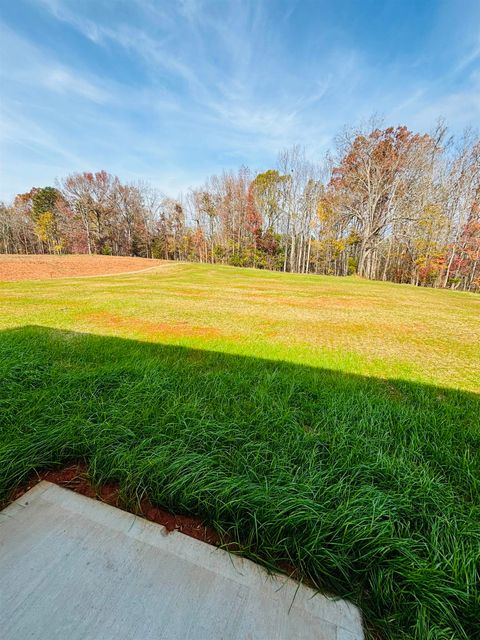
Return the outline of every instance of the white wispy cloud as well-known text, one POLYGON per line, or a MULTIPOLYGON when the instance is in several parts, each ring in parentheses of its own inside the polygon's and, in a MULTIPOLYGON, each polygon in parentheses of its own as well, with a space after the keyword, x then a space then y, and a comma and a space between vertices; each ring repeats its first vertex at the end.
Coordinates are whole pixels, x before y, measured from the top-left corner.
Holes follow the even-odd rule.
POLYGON ((2 44, 2 51, 3 63, 0 69, 0 76, 4 83, 13 83, 23 85, 30 89, 34 87, 41 87, 59 93, 67 93, 82 97, 97 103, 105 103, 108 97, 106 92, 102 89, 100 81, 96 78, 89 78, 79 72, 71 69, 54 59, 40 48, 15 33, 4 25, 0 25, 0 37, 2 44))
MULTIPOLYGON (((171 15, 148 2, 140 7, 144 12, 158 20, 154 36, 146 29, 124 24, 113 27, 93 24, 91 20, 83 18, 56 0, 42 0, 43 4, 59 19, 77 29, 85 36, 104 46, 112 44, 122 47, 140 58, 153 78, 161 78, 164 72, 177 80, 187 95, 187 101, 181 106, 177 103, 177 109, 189 117, 222 128, 257 136, 256 143, 269 149, 302 132, 301 116, 305 109, 312 108, 326 93, 328 80, 336 70, 331 68, 325 74, 327 81, 320 77, 304 88, 303 93, 293 92, 277 81, 275 69, 268 63, 259 64, 260 53, 252 43, 269 41, 272 48, 278 45, 270 33, 258 4, 234 3, 228 20, 216 18, 209 12, 202 12, 203 3, 189 2, 180 4, 180 13, 187 21, 178 29, 179 39, 173 43, 167 31, 175 21, 171 15), (267 98, 260 96, 259 87, 267 80, 273 90, 267 98), (205 29, 209 32, 215 42, 215 56, 205 41, 205 29)), ((339 75, 345 67, 345 60, 341 59, 339 75)), ((167 93, 171 104, 175 104, 175 98, 167 93)), ((285 76, 292 75, 285 69, 285 76)), ((247 141, 246 149, 252 146, 247 141)))
POLYGON ((177 2, 89 0, 17 0, 27 14, 39 12, 56 36, 44 39, 24 25, 0 24, 4 118, 0 141, 5 157, 14 156, 16 164, 4 162, 4 198, 12 195, 13 174, 24 173, 26 189, 35 172, 51 162, 53 180, 60 165, 62 175, 70 171, 105 168, 126 178, 148 177, 165 190, 185 189, 187 182, 197 183, 202 176, 244 163, 260 169, 272 165, 281 148, 296 143, 305 145, 311 158, 320 158, 342 125, 359 121, 374 112, 383 114, 387 122, 425 130, 442 114, 457 128, 480 121, 478 68, 480 43, 471 28, 463 41, 458 35, 469 16, 459 16, 450 55, 436 71, 431 55, 453 18, 440 7, 431 16, 431 32, 414 55, 383 58, 380 50, 373 56, 359 37, 347 37, 348 24, 342 29, 332 21, 332 11, 320 11, 314 2, 307 12, 303 2, 276 3, 260 0, 181 0, 177 2))

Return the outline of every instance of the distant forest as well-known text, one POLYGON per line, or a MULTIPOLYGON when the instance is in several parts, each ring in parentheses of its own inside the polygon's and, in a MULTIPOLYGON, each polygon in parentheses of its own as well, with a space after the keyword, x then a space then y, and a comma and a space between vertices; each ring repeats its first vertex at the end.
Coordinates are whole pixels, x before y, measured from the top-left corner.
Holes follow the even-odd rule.
POLYGON ((343 275, 357 274, 364 278, 480 292, 480 137, 472 129, 457 137, 450 136, 443 122, 429 134, 417 134, 404 127, 382 127, 371 124, 358 129, 346 129, 335 139, 335 149, 318 165, 308 160, 304 148, 295 146, 280 153, 276 167, 256 174, 246 167, 210 177, 201 188, 192 188, 177 201, 142 182, 126 184, 105 171, 76 173, 59 180, 56 186, 37 187, 17 196, 12 204, 0 204, 0 251, 6 253, 83 253, 137 256, 225 264, 300 273, 343 275))

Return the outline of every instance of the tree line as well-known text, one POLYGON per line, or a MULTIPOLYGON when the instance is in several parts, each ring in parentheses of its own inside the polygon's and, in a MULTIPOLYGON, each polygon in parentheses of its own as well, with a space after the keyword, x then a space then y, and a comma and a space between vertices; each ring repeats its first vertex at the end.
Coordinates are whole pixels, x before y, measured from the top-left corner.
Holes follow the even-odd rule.
POLYGON ((358 129, 346 129, 335 139, 335 149, 320 164, 309 161, 304 148, 296 145, 280 153, 275 167, 256 174, 246 167, 212 176, 201 187, 193 188, 179 199, 171 199, 144 182, 127 184, 105 171, 74 173, 58 181, 55 187, 34 188, 17 196, 12 204, 0 204, 0 250, 4 253, 80 253, 122 255, 217 263, 298 273, 345 275, 357 274, 364 278, 473 291, 480 291, 480 138, 470 129, 455 139, 441 121, 429 134, 417 134, 402 126, 386 128, 370 123, 358 129))

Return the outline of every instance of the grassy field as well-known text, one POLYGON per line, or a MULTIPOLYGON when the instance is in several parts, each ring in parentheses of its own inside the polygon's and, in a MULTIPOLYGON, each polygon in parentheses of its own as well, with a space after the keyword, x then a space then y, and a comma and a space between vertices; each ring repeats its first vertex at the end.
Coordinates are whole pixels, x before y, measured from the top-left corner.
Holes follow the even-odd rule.
POLYGON ((479 637, 480 485, 480 296, 361 280, 279 274, 217 266, 165 263, 156 270, 130 275, 0 284, 0 496, 3 500, 34 471, 84 459, 94 483, 119 482, 126 500, 136 501, 146 494, 154 503, 176 512, 196 514, 240 543, 243 552, 269 565, 288 562, 322 589, 354 600, 383 638, 449 639, 479 637))

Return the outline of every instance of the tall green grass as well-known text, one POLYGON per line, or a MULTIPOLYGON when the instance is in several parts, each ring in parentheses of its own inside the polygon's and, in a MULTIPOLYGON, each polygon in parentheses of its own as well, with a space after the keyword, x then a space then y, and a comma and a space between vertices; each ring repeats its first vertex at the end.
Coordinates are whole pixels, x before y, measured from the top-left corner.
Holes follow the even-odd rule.
POLYGON ((125 499, 135 501, 147 494, 152 502, 177 512, 194 513, 241 544, 243 552, 271 566, 285 561, 295 566, 319 588, 349 598, 360 605, 368 622, 389 639, 449 640, 479 638, 480 606, 479 575, 480 549, 480 397, 476 394, 392 379, 370 378, 331 370, 192 349, 36 327, 25 327, 0 332, 0 496, 2 500, 35 469, 59 466, 73 460, 85 460, 94 483, 118 481, 125 499))

